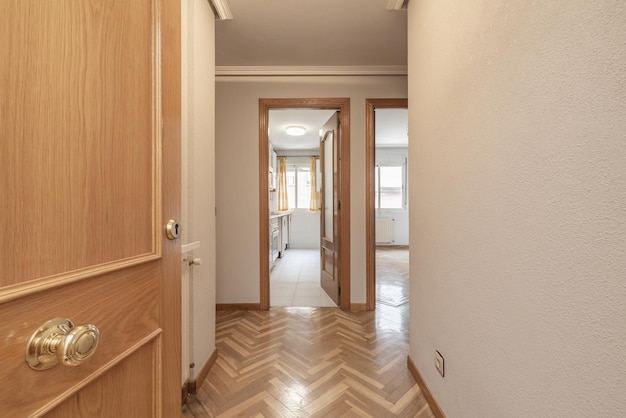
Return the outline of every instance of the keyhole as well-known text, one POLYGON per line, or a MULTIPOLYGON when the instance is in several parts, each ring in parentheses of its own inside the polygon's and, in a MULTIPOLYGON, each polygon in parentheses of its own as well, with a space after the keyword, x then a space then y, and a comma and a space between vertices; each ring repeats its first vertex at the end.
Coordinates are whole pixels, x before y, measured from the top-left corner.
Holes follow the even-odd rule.
POLYGON ((176 221, 172 219, 170 219, 167 224, 166 227, 166 235, 168 239, 172 240, 177 239, 180 233, 181 228, 180 224, 176 221))

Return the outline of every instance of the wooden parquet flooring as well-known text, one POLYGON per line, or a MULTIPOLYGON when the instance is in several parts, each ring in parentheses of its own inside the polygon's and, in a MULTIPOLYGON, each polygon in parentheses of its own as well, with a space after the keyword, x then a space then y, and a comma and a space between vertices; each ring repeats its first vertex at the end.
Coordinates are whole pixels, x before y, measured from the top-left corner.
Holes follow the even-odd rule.
POLYGON ((373 312, 345 312, 337 308, 274 308, 269 311, 217 312, 216 340, 218 358, 204 383, 183 409, 183 417, 433 417, 423 395, 407 369, 408 339, 406 328, 397 322, 405 316, 395 317, 387 308, 383 308, 373 312))
POLYGON ((408 246, 382 246, 376 248, 376 288, 377 304, 383 304, 394 307, 400 307, 409 303, 409 290, 408 286, 409 274, 409 251, 408 246))

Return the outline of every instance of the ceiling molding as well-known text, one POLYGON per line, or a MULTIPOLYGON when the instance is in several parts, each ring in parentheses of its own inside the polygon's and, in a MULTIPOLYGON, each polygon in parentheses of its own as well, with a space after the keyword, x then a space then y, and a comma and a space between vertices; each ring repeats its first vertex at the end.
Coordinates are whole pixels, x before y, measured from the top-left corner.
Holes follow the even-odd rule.
POLYGON ((390 10, 400 10, 403 8, 405 1, 403 0, 388 0, 387 9, 390 10))
POLYGON ((230 20, 234 18, 227 0, 209 0, 213 7, 219 20, 230 20))
POLYGON ((295 76, 312 75, 321 76, 325 75, 329 76, 336 75, 352 76, 359 75, 407 75, 407 66, 216 66, 216 76, 295 76))

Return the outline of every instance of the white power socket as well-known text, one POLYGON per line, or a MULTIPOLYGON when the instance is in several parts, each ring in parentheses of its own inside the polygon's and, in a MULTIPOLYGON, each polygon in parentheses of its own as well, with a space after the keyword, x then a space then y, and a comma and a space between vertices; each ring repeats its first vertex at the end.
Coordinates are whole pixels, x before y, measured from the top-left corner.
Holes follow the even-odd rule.
POLYGON ((435 351, 435 366, 438 371, 441 375, 443 378, 445 374, 444 364, 444 360, 443 356, 438 352, 440 351, 435 351))

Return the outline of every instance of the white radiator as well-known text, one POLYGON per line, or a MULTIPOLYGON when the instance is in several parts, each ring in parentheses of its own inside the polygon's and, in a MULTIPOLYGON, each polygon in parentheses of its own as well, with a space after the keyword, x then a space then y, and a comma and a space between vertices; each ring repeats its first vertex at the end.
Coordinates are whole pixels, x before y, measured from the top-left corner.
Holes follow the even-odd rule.
POLYGON ((394 218, 376 218, 375 223, 375 240, 377 244, 382 244, 386 243, 388 244, 393 242, 393 226, 394 218))

